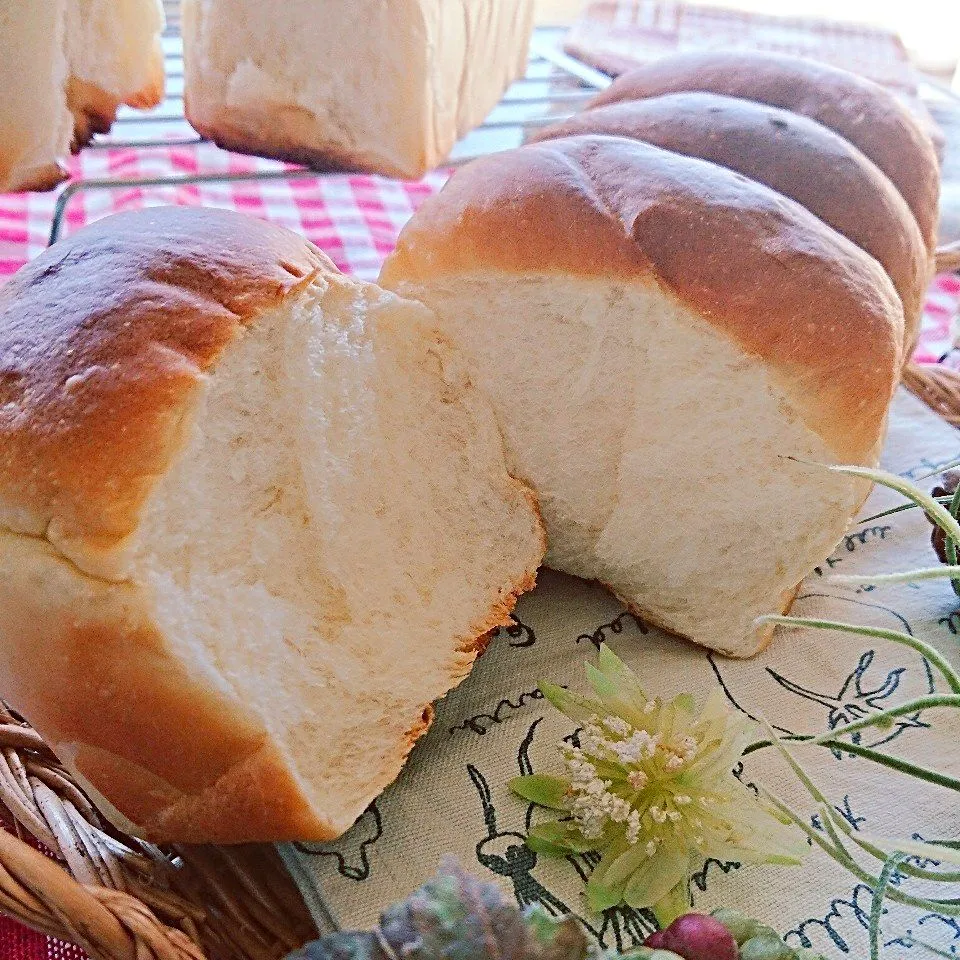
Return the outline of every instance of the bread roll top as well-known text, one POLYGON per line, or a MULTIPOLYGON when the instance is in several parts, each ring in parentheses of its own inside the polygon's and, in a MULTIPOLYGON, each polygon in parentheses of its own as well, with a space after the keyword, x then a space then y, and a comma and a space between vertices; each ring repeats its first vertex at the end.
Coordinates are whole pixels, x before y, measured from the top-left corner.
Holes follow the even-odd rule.
POLYGON ((184 415, 204 375, 230 341, 261 311, 279 302, 310 273, 336 269, 313 245, 278 227, 231 212, 170 207, 111 217, 57 243, 17 274, 0 292, 0 523, 13 532, 43 536, 86 573, 115 578, 123 576, 125 539, 134 532, 141 507, 181 443, 184 415))
POLYGON ((902 196, 879 168, 846 139, 803 115, 742 99, 697 92, 686 92, 639 100, 625 101, 585 111, 538 134, 537 141, 581 134, 602 134, 636 138, 671 151, 715 162, 759 182, 796 201, 877 259, 891 277, 905 307, 907 344, 913 344, 919 325, 923 299, 930 272, 929 256, 914 217, 902 196))
MULTIPOLYGON (((427 201, 401 234, 397 249, 384 267, 382 283, 402 292, 405 284, 441 283, 445 275, 464 273, 560 273, 584 278, 659 285, 738 343, 746 353, 762 358, 789 389, 809 424, 843 460, 860 461, 875 451, 903 355, 903 309, 892 283, 877 262, 798 204, 757 183, 715 165, 628 139, 598 136, 561 139, 482 158, 458 172, 437 196, 427 201)), ((695 357, 677 357, 678 369, 697 363, 695 357)))
POLYGON ((756 101, 802 114, 837 132, 856 146, 888 176, 911 208, 926 242, 931 249, 936 244, 939 196, 939 164, 933 143, 911 112, 892 92, 867 79, 823 63, 787 55, 736 50, 692 52, 664 58, 624 74, 590 103, 594 107, 627 100, 634 100, 686 91, 701 91, 756 101))

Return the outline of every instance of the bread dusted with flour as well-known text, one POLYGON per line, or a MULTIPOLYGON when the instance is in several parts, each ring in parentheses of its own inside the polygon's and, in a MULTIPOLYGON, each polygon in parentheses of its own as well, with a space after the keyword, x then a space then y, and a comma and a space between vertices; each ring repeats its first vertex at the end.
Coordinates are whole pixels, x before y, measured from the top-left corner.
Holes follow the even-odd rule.
POLYGON ((64 179, 63 162, 71 150, 87 143, 94 133, 109 131, 120 103, 143 108, 153 107, 162 99, 164 83, 163 53, 159 42, 164 20, 159 0, 49 0, 24 3, 17 0, 0 0, 0 45, 5 55, 0 65, 4 96, 0 106, 0 191, 49 189, 64 179))
POLYGON ((933 262, 910 208, 888 177, 851 142, 804 115, 742 99, 697 92, 686 92, 634 100, 626 100, 586 110, 538 134, 537 140, 584 134, 613 135, 639 139, 665 149, 717 163, 765 185, 794 200, 873 256, 889 274, 905 308, 907 360, 919 331, 924 296, 933 273, 933 262))
POLYGON ((807 116, 843 136, 869 158, 895 185, 911 209, 931 253, 936 243, 940 184, 939 164, 932 139, 905 105, 889 90, 863 77, 820 62, 779 54, 740 50, 695 51, 658 60, 624 74, 591 102, 591 107, 688 91, 708 92, 763 103, 807 116))
POLYGON ((764 646, 771 631, 754 627, 755 617, 787 608, 801 579, 835 546, 867 492, 865 485, 799 461, 876 462, 888 407, 903 357, 903 311, 894 287, 877 262, 793 201, 724 168, 624 138, 573 136, 481 159, 463 169, 409 221, 382 272, 381 284, 430 305, 447 335, 471 359, 474 381, 492 397, 506 441, 509 469, 538 494, 547 530, 549 566, 609 585, 633 610, 665 628, 725 653, 748 656, 764 646))
POLYGON ((344 831, 395 775, 431 719, 431 703, 466 677, 488 630, 506 622, 517 594, 531 586, 543 551, 542 530, 529 490, 508 475, 494 416, 422 306, 342 276, 314 246, 282 229, 227 212, 166 208, 108 218, 54 245, 0 291, 0 675, 4 692, 120 825, 160 841, 221 842, 332 838, 344 831))
POLYGON ((227 149, 296 161, 323 168, 357 169, 403 177, 419 177, 443 161, 459 138, 484 120, 509 84, 525 74, 535 0, 287 0, 281 5, 257 0, 183 0, 186 115, 197 130, 227 149))

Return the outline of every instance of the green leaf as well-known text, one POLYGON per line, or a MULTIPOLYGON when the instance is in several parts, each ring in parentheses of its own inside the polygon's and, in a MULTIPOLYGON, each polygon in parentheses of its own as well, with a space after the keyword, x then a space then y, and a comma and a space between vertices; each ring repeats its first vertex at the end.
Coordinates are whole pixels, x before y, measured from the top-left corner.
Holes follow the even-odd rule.
POLYGON ((624 893, 624 899, 627 904, 635 909, 650 908, 664 900, 673 896, 676 887, 686 887, 688 877, 687 864, 678 857, 663 855, 648 858, 630 877, 624 893))
POLYGON ((602 644, 599 650, 597 668, 609 681, 617 686, 621 698, 629 700, 638 699, 643 703, 648 699, 642 688, 636 675, 611 649, 608 645, 602 644))
POLYGON ((553 706, 570 719, 576 723, 585 723, 604 712, 601 704, 552 683, 548 682, 540 682, 539 688, 544 696, 553 706))
MULTIPOLYGON (((584 853, 597 850, 603 844, 602 840, 586 840, 569 822, 556 821, 537 824, 528 833, 528 846, 535 850, 530 841, 560 849, 563 854, 576 853, 584 853)), ((545 849, 537 852, 549 852, 545 849)))
POLYGON ((508 782, 508 788, 519 797, 546 808, 556 810, 566 810, 564 801, 569 788, 569 782, 562 778, 545 775, 528 775, 514 778, 508 782))
POLYGON ((686 693, 682 693, 673 698, 672 704, 678 709, 689 714, 694 714, 696 710, 696 703, 692 694, 686 693))

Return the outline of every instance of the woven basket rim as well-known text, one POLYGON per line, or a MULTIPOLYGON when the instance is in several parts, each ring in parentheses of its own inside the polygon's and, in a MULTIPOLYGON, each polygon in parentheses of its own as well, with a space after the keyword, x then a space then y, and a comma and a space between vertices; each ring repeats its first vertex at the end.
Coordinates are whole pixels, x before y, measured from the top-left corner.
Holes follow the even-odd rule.
POLYGON ((82 788, 35 731, 12 707, 0 700, 0 816, 13 831, 0 829, 0 911, 38 932, 79 945, 92 960, 276 960, 316 936, 316 930, 298 890, 271 845, 227 847, 159 847, 117 831, 100 816, 82 788))

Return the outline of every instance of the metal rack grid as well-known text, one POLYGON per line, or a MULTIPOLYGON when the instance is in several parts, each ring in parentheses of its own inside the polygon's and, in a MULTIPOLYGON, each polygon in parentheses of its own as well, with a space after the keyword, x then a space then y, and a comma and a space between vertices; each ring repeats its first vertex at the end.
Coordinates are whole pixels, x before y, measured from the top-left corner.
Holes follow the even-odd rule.
MULTIPOLYGON (((565 55, 559 46, 563 31, 556 28, 538 28, 532 41, 527 75, 509 88, 482 126, 466 135, 454 148, 448 165, 458 166, 481 155, 522 145, 529 130, 564 119, 611 81, 607 76, 565 55)), ((162 39, 166 71, 166 95, 163 103, 148 113, 121 107, 111 133, 96 137, 86 150, 192 147, 208 143, 191 128, 184 116, 183 90, 184 86, 183 49, 180 29, 179 0, 163 0, 168 24, 162 39)), ((308 168, 266 160, 259 162, 256 170, 238 173, 219 172, 179 174, 175 173, 154 177, 75 178, 62 188, 55 203, 48 243, 53 243, 61 236, 68 208, 78 195, 92 191, 254 181, 311 179, 324 175, 308 168)))

